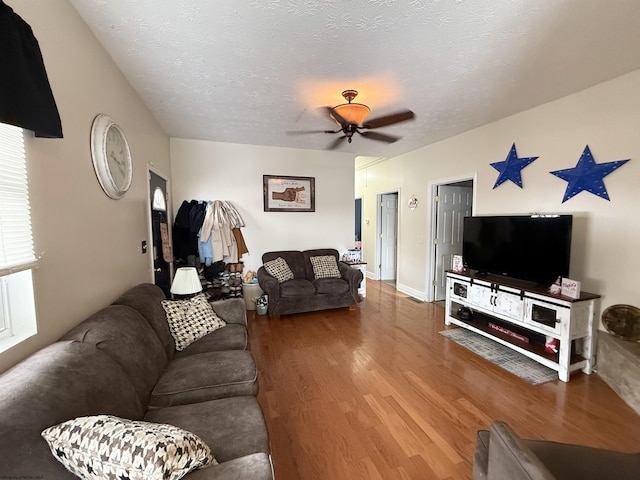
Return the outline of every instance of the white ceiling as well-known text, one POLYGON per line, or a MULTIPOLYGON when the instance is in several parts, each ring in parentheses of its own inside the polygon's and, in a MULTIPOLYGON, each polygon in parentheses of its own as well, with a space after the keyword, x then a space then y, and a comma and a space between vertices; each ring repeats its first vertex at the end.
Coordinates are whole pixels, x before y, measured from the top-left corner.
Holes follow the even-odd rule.
POLYGON ((328 134, 287 135, 287 131, 335 129, 336 125, 318 107, 343 103, 341 92, 352 87, 360 92, 357 100, 372 107, 371 119, 407 107, 416 113, 416 120, 375 131, 404 137, 391 145, 357 136, 350 145, 343 141, 338 151, 383 158, 398 155, 580 90, 640 68, 640 0, 186 0, 70 0, 169 136, 227 142, 324 150, 336 137, 328 134))

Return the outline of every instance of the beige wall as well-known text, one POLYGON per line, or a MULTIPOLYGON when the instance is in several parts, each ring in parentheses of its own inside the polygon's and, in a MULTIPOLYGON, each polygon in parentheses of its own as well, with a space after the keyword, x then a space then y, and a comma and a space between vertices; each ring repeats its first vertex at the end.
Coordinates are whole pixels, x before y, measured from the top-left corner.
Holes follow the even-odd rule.
POLYGON ((250 251, 244 258, 245 270, 256 270, 262 264, 261 257, 264 252, 276 250, 301 250, 315 248, 335 248, 342 252, 354 246, 354 160, 352 154, 306 150, 234 144, 171 138, 172 189, 175 213, 183 200, 230 200, 240 212, 246 224, 242 231, 250 251), (262 188, 264 174, 294 176, 315 177, 315 212, 264 212, 262 188))
POLYGON ((363 251, 371 271, 375 240, 375 195, 393 189, 400 189, 398 289, 423 298, 427 297, 431 225, 431 191, 434 184, 459 178, 476 178, 474 214, 500 214, 542 212, 570 213, 574 215, 571 267, 570 277, 581 281, 583 290, 603 295, 601 308, 618 303, 640 305, 640 289, 637 282, 637 272, 640 266, 640 251, 636 247, 640 234, 640 223, 636 220, 640 196, 640 144, 637 139, 640 122, 640 70, 586 90, 395 158, 356 171, 356 195, 365 197, 363 218, 372 220, 369 225, 363 225, 363 251), (587 143, 597 163, 631 158, 630 162, 603 179, 611 200, 608 201, 584 191, 562 204, 567 183, 548 172, 574 167, 587 143), (505 160, 514 141, 519 157, 536 156, 540 157, 522 171, 523 189, 508 181, 494 190, 497 173, 489 163, 505 160), (420 200, 419 207, 412 213, 406 205, 412 193, 420 200))
POLYGON ((159 170, 169 175, 169 141, 134 91, 88 28, 66 0, 7 0, 7 4, 31 26, 40 45, 48 75, 62 119, 64 139, 36 139, 28 132, 26 140, 35 249, 43 257, 34 273, 38 334, 22 344, 0 355, 0 372, 39 348, 54 341, 67 330, 101 307, 107 305, 128 287, 151 278, 149 254, 141 255, 140 242, 148 239, 146 170, 148 162, 153 162, 159 170), (91 121, 99 113, 108 113, 124 130, 130 143, 134 164, 132 188, 120 201, 111 200, 103 193, 94 173, 89 147, 91 121))

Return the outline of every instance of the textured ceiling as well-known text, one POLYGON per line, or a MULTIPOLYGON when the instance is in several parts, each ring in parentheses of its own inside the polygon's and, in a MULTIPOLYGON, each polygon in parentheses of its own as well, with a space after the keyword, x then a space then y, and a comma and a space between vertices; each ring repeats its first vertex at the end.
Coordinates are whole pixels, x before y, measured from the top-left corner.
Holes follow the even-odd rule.
POLYGON ((416 120, 375 131, 404 137, 396 143, 387 144, 357 136, 351 145, 343 141, 338 151, 377 157, 394 156, 558 98, 640 68, 640 0, 237 0, 70 0, 170 137, 313 149, 325 149, 336 137, 329 134, 287 135, 287 131, 335 129, 336 125, 318 107, 343 103, 341 91, 352 87, 360 92, 357 100, 372 107, 371 119, 406 107, 416 112, 416 120))

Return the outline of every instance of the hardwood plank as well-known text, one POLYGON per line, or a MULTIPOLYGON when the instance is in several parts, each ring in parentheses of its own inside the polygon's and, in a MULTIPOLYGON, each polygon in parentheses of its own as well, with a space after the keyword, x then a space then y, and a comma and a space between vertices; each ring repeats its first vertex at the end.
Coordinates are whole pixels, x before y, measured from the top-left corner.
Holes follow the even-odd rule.
POLYGON ((366 298, 355 311, 343 309, 271 318, 248 311, 251 349, 259 369, 259 400, 264 411, 271 442, 276 477, 280 480, 314 479, 435 480, 470 479, 476 432, 498 419, 506 421, 524 438, 541 438, 630 452, 640 450, 640 418, 596 375, 572 374, 569 384, 558 380, 538 386, 532 386, 440 335, 444 328, 444 308, 439 304, 415 302, 386 283, 368 281, 366 298))

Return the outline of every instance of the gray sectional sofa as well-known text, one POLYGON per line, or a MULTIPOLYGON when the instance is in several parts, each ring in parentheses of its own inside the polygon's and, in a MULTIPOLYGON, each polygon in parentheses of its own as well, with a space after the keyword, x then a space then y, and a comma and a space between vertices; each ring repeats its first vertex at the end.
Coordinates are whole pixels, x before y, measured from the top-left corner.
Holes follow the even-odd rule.
POLYGON ((268 297, 268 313, 273 316, 346 307, 354 307, 359 303, 358 288, 363 278, 362 272, 339 261, 338 251, 334 249, 314 249, 302 251, 276 251, 264 253, 262 257, 263 265, 258 269, 257 274, 260 287, 268 297), (312 257, 334 256, 339 273, 339 277, 331 278, 316 278, 312 257), (291 279, 282 281, 268 272, 264 265, 279 258, 285 261, 293 275, 291 279))
POLYGON ((160 288, 150 284, 141 284, 126 292, 111 305, 99 311, 69 331, 57 342, 39 351, 0 376, 0 475, 7 478, 36 478, 53 479, 76 478, 55 458, 41 434, 44 429, 78 417, 106 414, 127 419, 173 425, 197 435, 210 449, 218 464, 188 473, 186 479, 245 479, 268 480, 273 478, 269 441, 262 411, 257 401, 257 369, 248 347, 245 304, 241 298, 212 302, 213 309, 227 324, 177 353, 161 302, 165 297, 160 288))

